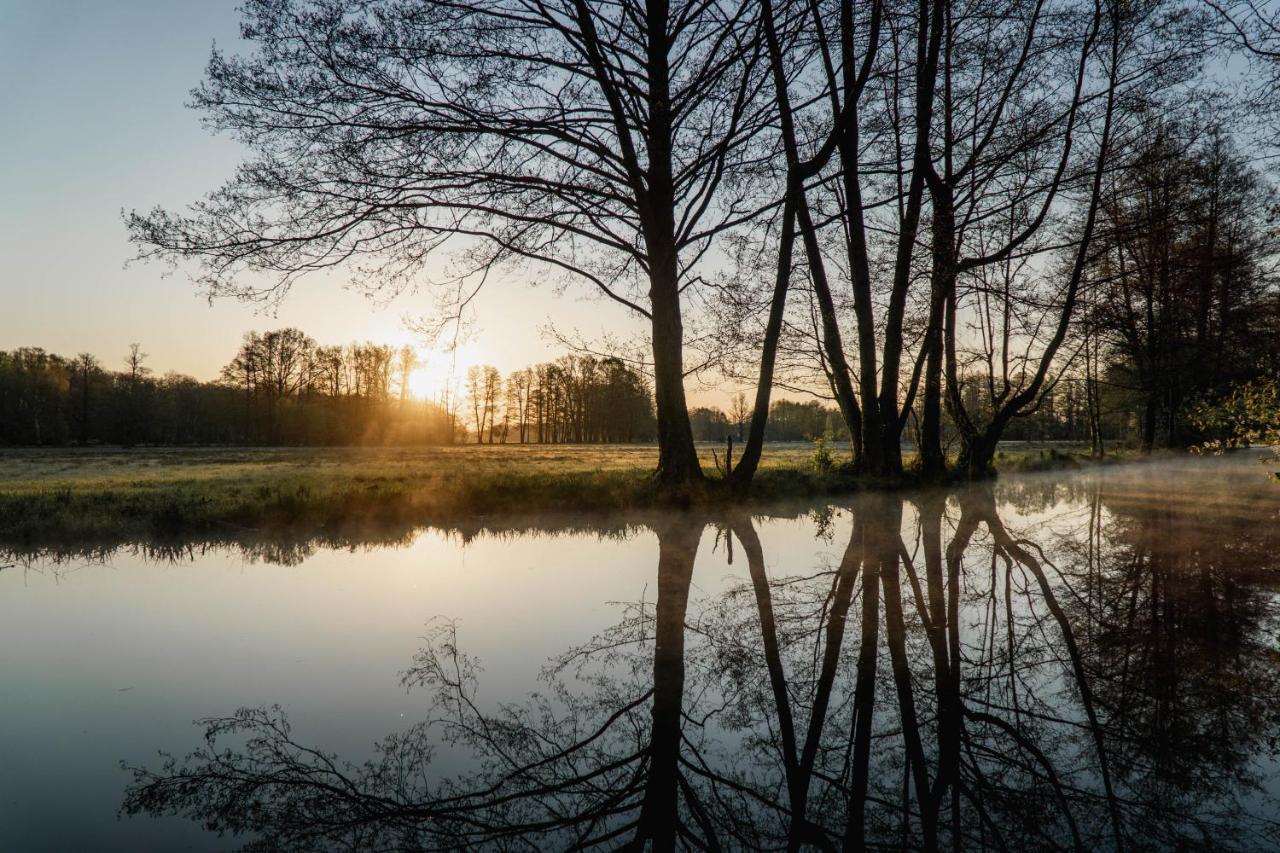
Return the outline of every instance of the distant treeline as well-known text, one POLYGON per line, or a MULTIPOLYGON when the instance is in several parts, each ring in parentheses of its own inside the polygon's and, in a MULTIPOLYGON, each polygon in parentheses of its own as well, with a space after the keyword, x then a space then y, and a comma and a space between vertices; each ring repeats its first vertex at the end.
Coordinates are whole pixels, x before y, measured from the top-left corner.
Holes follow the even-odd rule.
MULTIPOLYGON (((618 359, 566 356, 556 361, 514 372, 504 381, 493 366, 473 366, 467 375, 466 400, 470 441, 493 443, 549 443, 644 442, 655 439, 656 423, 652 391, 643 378, 618 359)), ((810 441, 827 434, 847 440, 848 434, 836 408, 816 400, 801 402, 781 400, 772 404, 765 431, 767 441, 810 441)), ((740 440, 751 422, 743 393, 734 397, 729 414, 717 407, 699 407, 689 410, 694 440, 722 442, 731 435, 740 440)))
POLYGON ((648 442, 655 438, 656 422, 652 393, 644 377, 615 357, 570 356, 513 372, 505 380, 494 366, 485 365, 470 367, 466 379, 465 413, 471 439, 478 443, 595 443, 648 442))
MULTIPOLYGON (((298 329, 246 333, 238 351, 213 382, 171 372, 156 376, 139 345, 132 345, 115 370, 87 352, 70 358, 31 347, 0 352, 0 444, 51 447, 76 444, 151 445, 427 445, 461 443, 618 443, 654 441, 657 428, 652 391, 644 376, 619 359, 569 355, 503 376, 494 366, 470 367, 456 393, 442 392, 435 401, 414 398, 410 379, 421 364, 416 350, 365 342, 339 346, 323 346, 298 329)), ((773 403, 766 436, 771 441, 806 441, 827 434, 847 436, 837 410, 816 400, 802 403, 784 400, 773 403)), ((733 416, 710 406, 693 410, 695 437, 703 441, 722 441, 749 426, 748 412, 738 395, 733 416)))
POLYGON ((375 343, 323 348, 298 330, 286 329, 263 334, 249 333, 236 356, 223 370, 219 381, 206 382, 172 372, 157 377, 145 364, 146 354, 133 344, 120 370, 109 369, 89 353, 67 358, 34 347, 0 352, 0 443, 14 445, 117 444, 121 445, 278 444, 289 445, 447 443, 456 429, 451 416, 441 404, 409 398, 402 368, 407 354, 375 343))
POLYGON ((505 379, 491 366, 470 368, 463 394, 446 389, 434 400, 416 399, 411 392, 412 377, 421 364, 414 348, 365 343, 325 347, 298 329, 288 328, 263 333, 249 332, 217 381, 204 382, 176 373, 154 376, 139 345, 133 344, 116 371, 86 352, 69 359, 35 347, 0 352, 0 444, 57 446, 70 444, 169 445, 232 444, 261 445, 386 445, 447 444, 467 441, 551 443, 653 441, 656 427, 651 390, 643 377, 618 359, 570 356, 514 372, 505 379))
MULTIPOLYGON (((817 400, 802 402, 779 400, 772 403, 765 428, 765 440, 782 442, 809 441, 825 436, 848 440, 848 434, 838 410, 817 400)), ((750 425, 750 411, 745 402, 745 395, 739 394, 732 400, 728 413, 717 407, 697 407, 689 410, 695 440, 722 442, 729 437, 742 442, 750 425)))
MULTIPOLYGON (((133 344, 113 371, 87 352, 69 358, 32 347, 0 352, 0 445, 118 444, 189 445, 407 445, 463 443, 601 443, 654 441, 657 434, 654 398, 648 379, 620 359, 571 355, 503 375, 493 366, 475 366, 433 401, 414 398, 411 379, 421 365, 417 351, 368 342, 324 347, 297 328, 248 333, 217 381, 205 382, 172 372, 157 377, 139 346, 133 344)), ((1206 192, 1202 177, 1218 175, 1213 157, 1183 172, 1189 211, 1172 224, 1152 204, 1107 208, 1108 222, 1096 261, 1096 281, 1074 330, 1072 357, 1031 407, 1002 428, 1004 441, 1087 440, 1099 454, 1106 443, 1122 442, 1142 448, 1183 446, 1202 439, 1185 414, 1197 401, 1215 398, 1280 363, 1280 306, 1269 276, 1260 272, 1255 232, 1217 224, 1232 206, 1206 192), (1153 259, 1141 266, 1129 262, 1130 256, 1153 259), (1149 246, 1157 233, 1168 243, 1149 246)), ((938 428, 945 446, 953 450, 963 442, 952 410, 989 423, 1012 389, 1028 383, 1025 368, 1000 378, 974 366, 956 376, 957 402, 946 406, 938 428)), ((766 441, 807 441, 825 435, 847 442, 849 430, 837 406, 815 401, 774 400, 763 432, 766 441)), ((738 393, 726 409, 703 406, 688 411, 695 441, 744 440, 753 416, 745 394, 738 393)), ((902 441, 920 446, 924 415, 919 397, 907 414, 902 441)))
MULTIPOLYGON (((502 376, 494 366, 471 367, 460 394, 427 401, 412 397, 409 380, 420 362, 413 348, 364 343, 324 347, 295 328, 250 334, 216 381, 204 382, 173 372, 154 376, 140 347, 133 345, 115 371, 87 353, 69 359, 34 347, 0 352, 0 443, 9 445, 134 444, 171 445, 410 445, 463 443, 608 443, 653 441, 656 429, 653 395, 644 377, 619 359, 567 356, 502 376)), ((1110 440, 1138 439, 1144 394, 1126 384, 1127 375, 1117 369, 1116 382, 1093 383, 1105 390, 1091 406, 1084 379, 1068 377, 1050 392, 1038 411, 1011 424, 1005 437, 1012 440, 1089 440, 1094 429, 1110 440), (1091 410, 1105 413, 1092 424, 1091 410)), ((808 441, 825 435, 848 441, 848 433, 837 409, 818 400, 773 402, 764 435, 767 441, 808 441)), ((689 412, 695 440, 721 442, 731 436, 740 441, 750 427, 750 410, 740 393, 727 408, 699 406, 689 412)), ((967 406, 976 411, 988 407, 981 382, 967 381, 967 406)))

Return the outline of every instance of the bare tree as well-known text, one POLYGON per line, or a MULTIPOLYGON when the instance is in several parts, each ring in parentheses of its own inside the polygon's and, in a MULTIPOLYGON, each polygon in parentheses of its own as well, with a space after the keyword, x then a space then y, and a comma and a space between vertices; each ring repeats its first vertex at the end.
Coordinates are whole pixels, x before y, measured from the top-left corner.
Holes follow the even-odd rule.
POLYGON ((618 2, 495 0, 340 3, 252 0, 245 5, 243 33, 257 48, 245 58, 215 52, 193 102, 215 130, 232 133, 255 153, 226 185, 183 215, 157 210, 127 217, 141 256, 201 262, 198 280, 212 295, 281 296, 302 274, 345 264, 369 287, 395 291, 447 245, 459 248, 451 281, 476 281, 459 292, 466 302, 499 262, 516 262, 581 280, 649 322, 659 429, 658 477, 671 487, 701 479, 684 400, 683 334, 686 291, 698 285, 718 239, 761 207, 748 181, 736 180, 767 110, 760 102, 752 2, 625 0, 618 2))
POLYGON ((396 365, 398 380, 400 404, 404 405, 409 398, 412 373, 419 365, 419 358, 415 349, 408 345, 403 345, 398 352, 396 365))
POLYGON ((1253 78, 1255 103, 1271 111, 1280 110, 1280 6, 1272 0, 1206 0, 1206 5, 1216 12, 1218 33, 1228 45, 1244 53, 1246 57, 1254 61, 1259 73, 1253 78))
POLYGON ((124 445, 130 447, 142 440, 147 416, 145 379, 152 371, 143 364, 149 355, 141 351, 140 343, 131 343, 124 360, 129 398, 127 408, 121 415, 121 439, 124 445))
POLYGON ((515 416, 518 441, 523 444, 528 441, 528 433, 532 371, 528 368, 514 372, 508 377, 506 398, 504 407, 507 412, 515 416))
MULTIPOLYGON (((1112 167, 1118 117, 1131 105, 1149 103, 1152 92, 1181 83, 1198 60, 1197 15, 1178 4, 1137 6, 1096 1, 1079 9, 1084 31, 1066 41, 1066 52, 1029 51, 1037 32, 1055 33, 1055 24, 1025 17, 1026 36, 994 74, 983 60, 967 63, 964 50, 949 48, 942 163, 929 174, 934 203, 933 275, 924 412, 927 468, 940 471, 942 459, 936 439, 941 394, 962 443, 958 468, 963 476, 987 476, 999 439, 1011 420, 1037 411, 1056 386, 1055 367, 1076 313, 1092 252, 1106 175, 1112 167), (975 411, 966 404, 963 382, 965 352, 960 327, 967 314, 976 330, 975 362, 985 386, 989 412, 975 411), (1065 95, 1003 121, 999 113, 1043 90, 1053 61, 1070 70, 1071 90, 1065 95), (995 119, 974 124, 992 102, 995 119), (938 365, 945 358, 945 393, 938 379, 938 365), (988 80, 997 84, 999 95, 986 88, 988 80)), ((1010 37, 998 28, 984 31, 997 43, 1010 37)))
POLYGON ((489 425, 488 443, 493 445, 495 438, 495 432, 499 403, 499 396, 502 386, 501 377, 497 369, 491 366, 484 366, 483 371, 483 403, 485 412, 489 425))
POLYGON ((124 361, 131 386, 136 386, 142 378, 151 372, 143 363, 147 358, 149 354, 142 352, 139 343, 131 343, 124 361))
POLYGON ((745 392, 739 391, 732 397, 730 407, 730 417, 737 430, 740 443, 744 438, 745 428, 751 417, 751 411, 747 404, 745 392))
POLYGON ((95 379, 101 372, 101 366, 99 360, 90 353, 79 353, 75 360, 76 373, 80 386, 79 405, 78 442, 82 447, 88 444, 90 435, 91 387, 95 379))
POLYGON ((473 365, 468 369, 466 381, 467 397, 471 408, 473 424, 475 429, 475 441, 478 445, 482 443, 488 413, 484 383, 484 369, 478 365, 473 365))

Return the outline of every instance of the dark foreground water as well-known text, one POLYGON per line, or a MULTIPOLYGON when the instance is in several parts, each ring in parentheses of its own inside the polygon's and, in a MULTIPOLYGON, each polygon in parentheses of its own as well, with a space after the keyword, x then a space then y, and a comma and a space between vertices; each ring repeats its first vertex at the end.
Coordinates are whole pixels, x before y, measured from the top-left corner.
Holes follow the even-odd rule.
POLYGON ((1255 461, 1232 458, 1016 478, 962 490, 860 495, 828 505, 774 506, 759 514, 664 513, 594 519, 541 516, 484 519, 465 530, 430 530, 341 542, 146 543, 94 552, 10 553, 0 574, 0 850, 322 850, 653 848, 1276 849, 1280 844, 1280 490, 1255 461))

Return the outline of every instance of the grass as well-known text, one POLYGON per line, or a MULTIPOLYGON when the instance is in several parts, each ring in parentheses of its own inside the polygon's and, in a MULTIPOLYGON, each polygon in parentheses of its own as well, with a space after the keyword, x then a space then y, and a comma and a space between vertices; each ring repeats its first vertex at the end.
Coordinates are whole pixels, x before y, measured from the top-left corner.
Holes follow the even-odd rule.
MULTIPOLYGON (((653 446, 532 446, 395 449, 332 448, 318 449, 78 449, 0 450, 0 539, 10 543, 65 539, 125 541, 138 538, 247 529, 335 530, 370 524, 420 524, 479 514, 539 510, 607 510, 652 505, 660 499, 649 478, 658 456, 653 446)), ((822 493, 840 485, 838 473, 818 474, 808 463, 813 449, 805 444, 771 448, 758 474, 760 492, 777 496, 822 493)), ((707 447, 703 465, 712 473, 716 468, 707 447)))
MULTIPOLYGON (((658 456, 654 446, 568 446, 509 445, 403 449, 327 448, 241 448, 41 449, 0 450, 0 543, 28 546, 72 542, 121 542, 200 535, 217 537, 251 531, 336 536, 355 529, 400 529, 490 514, 538 511, 604 511, 650 507, 663 502, 650 477, 658 456)), ((753 487, 754 499, 824 495, 879 484, 853 478, 838 468, 818 470, 812 444, 768 445, 753 487)), ((1002 469, 1041 470, 1079 465, 1077 456, 1062 451, 1014 450, 1003 452, 997 462, 1002 469)), ((733 497, 713 481, 700 499, 707 502, 728 501, 733 497)), ((710 477, 718 476, 710 447, 702 448, 702 462, 710 477)), ((832 448, 842 459, 848 448, 832 448)))

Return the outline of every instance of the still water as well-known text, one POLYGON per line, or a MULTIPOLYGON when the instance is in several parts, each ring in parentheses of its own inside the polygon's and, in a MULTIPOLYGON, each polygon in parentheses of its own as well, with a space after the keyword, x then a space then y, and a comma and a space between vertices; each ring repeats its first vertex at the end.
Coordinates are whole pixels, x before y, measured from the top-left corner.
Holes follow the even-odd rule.
POLYGON ((155 543, 0 555, 0 647, 0 850, 337 850, 663 848, 1280 849, 1280 488, 1255 461, 1241 457, 1016 477, 960 490, 857 495, 828 504, 785 504, 738 512, 485 518, 466 528, 373 533, 339 541, 155 543))

